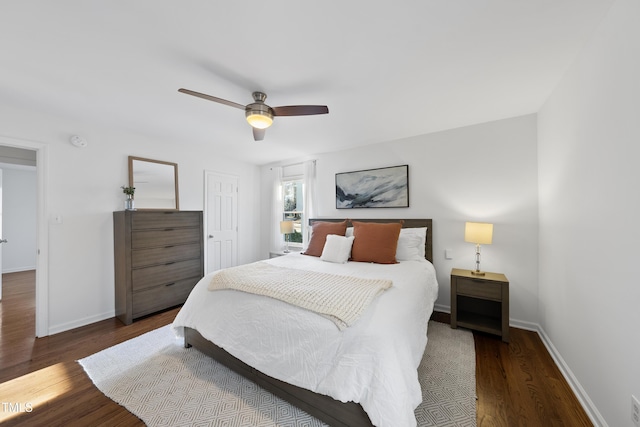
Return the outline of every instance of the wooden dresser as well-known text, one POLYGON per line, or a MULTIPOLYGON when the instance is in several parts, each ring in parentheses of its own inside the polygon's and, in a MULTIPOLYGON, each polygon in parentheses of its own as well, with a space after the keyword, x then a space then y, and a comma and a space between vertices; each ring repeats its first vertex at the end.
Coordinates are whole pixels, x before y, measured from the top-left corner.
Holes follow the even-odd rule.
POLYGON ((184 303, 191 290, 204 274, 203 235, 203 219, 201 211, 119 211, 113 213, 114 223, 115 277, 115 314, 124 324, 131 324, 134 319, 171 307, 184 303))

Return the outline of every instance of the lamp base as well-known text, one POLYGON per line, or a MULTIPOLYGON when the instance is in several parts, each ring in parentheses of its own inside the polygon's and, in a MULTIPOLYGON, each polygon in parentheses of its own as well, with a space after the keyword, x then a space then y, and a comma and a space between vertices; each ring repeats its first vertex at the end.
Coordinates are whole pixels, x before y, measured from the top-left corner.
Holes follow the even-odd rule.
POLYGON ((471 273, 472 275, 481 276, 485 276, 485 272, 477 270, 476 271, 472 270, 471 269, 471 273))

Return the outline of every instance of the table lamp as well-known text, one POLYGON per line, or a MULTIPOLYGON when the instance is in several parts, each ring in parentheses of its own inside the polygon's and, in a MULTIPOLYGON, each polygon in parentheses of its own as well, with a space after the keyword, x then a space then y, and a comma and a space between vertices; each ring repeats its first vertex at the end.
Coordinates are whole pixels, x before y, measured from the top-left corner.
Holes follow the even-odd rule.
POLYGON ((280 232, 285 235, 285 248, 283 252, 285 253, 289 253, 289 234, 293 233, 293 221, 281 221, 280 224, 280 232))
POLYGON ((486 274, 480 270, 480 244, 492 244, 493 224, 488 223, 466 222, 465 227, 465 241, 477 244, 476 245, 476 267, 475 271, 471 271, 472 274, 480 276, 484 276, 486 274))

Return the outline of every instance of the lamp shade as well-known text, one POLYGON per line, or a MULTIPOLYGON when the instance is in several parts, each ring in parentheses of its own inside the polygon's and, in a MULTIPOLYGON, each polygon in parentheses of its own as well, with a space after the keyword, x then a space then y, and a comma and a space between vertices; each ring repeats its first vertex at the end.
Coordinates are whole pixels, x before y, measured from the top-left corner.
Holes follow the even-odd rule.
POLYGON ((280 224, 280 230, 281 234, 289 234, 293 233, 293 228, 294 230, 293 224, 294 226, 293 221, 281 221, 280 224))
POLYGON ((465 227, 465 241, 477 244, 492 244, 493 224, 488 223, 466 222, 465 227))
POLYGON ((259 129, 265 129, 272 125, 273 121, 271 117, 267 115, 259 113, 260 114, 252 114, 247 116, 246 118, 249 124, 253 127, 259 129))

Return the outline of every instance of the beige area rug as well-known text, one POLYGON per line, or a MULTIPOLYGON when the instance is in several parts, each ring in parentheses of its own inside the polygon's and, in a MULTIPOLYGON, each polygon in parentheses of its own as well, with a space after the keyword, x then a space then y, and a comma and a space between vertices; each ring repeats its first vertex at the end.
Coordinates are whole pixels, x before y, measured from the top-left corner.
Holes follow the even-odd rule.
MULTIPOLYGON (((149 426, 325 426, 322 422, 266 391, 196 350, 183 348, 182 340, 176 339, 169 325, 102 351, 79 361, 96 386, 107 396, 140 418, 149 426)), ((471 332, 458 329, 454 330, 446 324, 430 322, 428 330, 429 343, 419 369, 419 377, 423 392, 423 403, 415 410, 418 426, 476 426, 475 377, 475 348, 471 332)))

